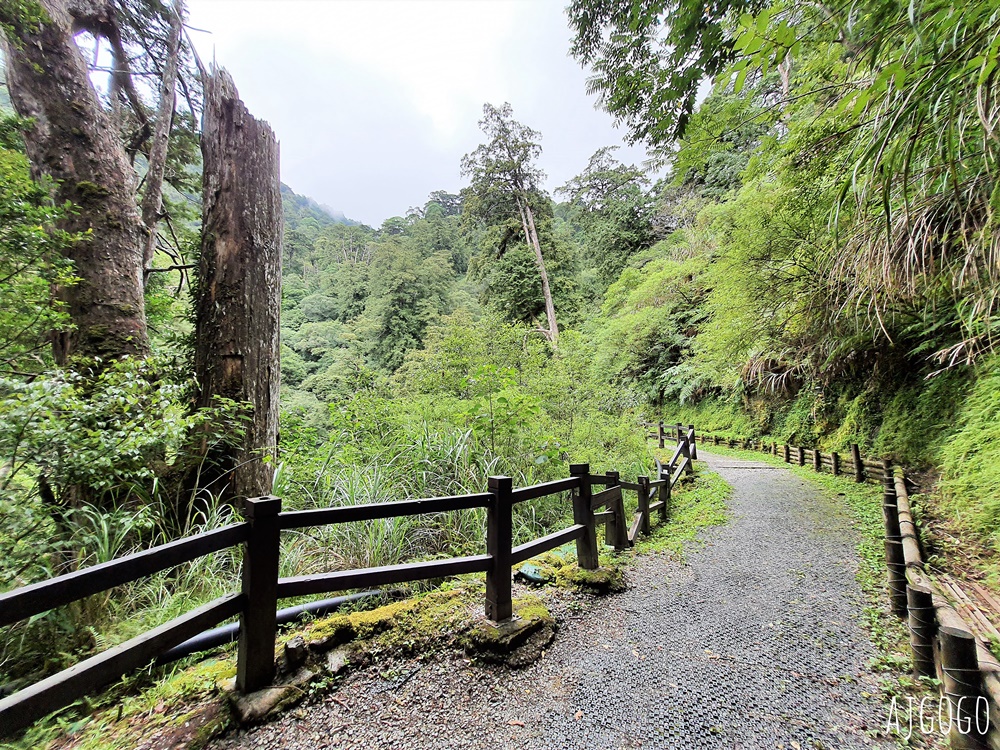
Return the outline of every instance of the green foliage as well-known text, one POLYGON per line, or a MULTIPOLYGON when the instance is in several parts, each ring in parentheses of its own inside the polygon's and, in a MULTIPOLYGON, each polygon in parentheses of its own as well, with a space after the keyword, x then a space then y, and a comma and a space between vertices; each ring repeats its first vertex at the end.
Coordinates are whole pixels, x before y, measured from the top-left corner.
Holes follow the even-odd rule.
POLYGON ((67 315, 52 302, 51 288, 52 284, 69 284, 73 282, 72 267, 62 259, 60 250, 76 238, 53 227, 70 207, 52 208, 47 189, 31 180, 27 158, 21 153, 17 129, 21 124, 16 118, 0 117, 0 372, 8 374, 27 371, 37 372, 50 363, 48 332, 67 323, 67 315))
POLYGON ((732 93, 725 89, 714 92, 693 115, 672 164, 674 184, 694 187, 704 196, 719 199, 740 188, 743 182, 743 174, 755 149, 771 134, 776 112, 769 104, 776 94, 776 81, 769 79, 760 85, 749 88, 741 95, 732 93))
MULTIPOLYGON (((969 394, 970 374, 962 369, 944 373, 928 380, 902 386, 885 407, 873 449, 876 455, 888 456, 904 466, 915 468, 933 465, 941 458, 941 449, 949 443, 960 412, 973 407, 966 399, 969 394)), ((986 380, 976 383, 980 395, 991 386, 988 375, 986 380)))
MULTIPOLYGON (((0 460, 5 468, 0 479, 0 544, 6 552, 0 563, 0 587, 4 590, 107 561, 152 544, 227 523, 232 511, 202 492, 196 508, 178 481, 199 460, 192 439, 220 440, 216 431, 203 429, 208 424, 238 440, 240 432, 229 406, 192 412, 189 407, 193 384, 169 361, 125 360, 101 364, 94 370, 44 372, 30 380, 0 378, 0 460)), ((64 666, 71 656, 104 644, 121 641, 185 611, 193 599, 202 602, 232 587, 208 572, 223 552, 187 566, 193 573, 178 571, 149 578, 111 594, 100 595, 5 628, 1 658, 3 681, 64 666)), ((221 566, 232 573, 233 561, 221 566)))
POLYGON ((573 0, 568 9, 570 24, 574 32, 572 54, 582 63, 591 67, 595 73, 588 81, 589 93, 598 93, 605 108, 629 127, 633 141, 644 140, 653 144, 666 144, 683 134, 695 108, 699 84, 720 74, 731 58, 731 40, 726 31, 731 17, 762 7, 763 3, 750 0, 727 0, 708 5, 690 0, 573 0))
POLYGON ((584 252, 595 265, 603 282, 607 285, 618 276, 631 256, 653 244, 652 216, 654 200, 648 188, 648 180, 639 169, 621 164, 613 158, 613 148, 602 148, 593 155, 584 171, 557 190, 567 195, 577 214, 583 241, 584 252))
POLYGON ((638 389, 651 403, 660 403, 666 397, 689 398, 697 387, 682 371, 685 358, 689 356, 693 337, 704 316, 699 306, 705 291, 698 277, 704 266, 702 259, 674 260, 668 256, 650 260, 641 269, 627 269, 608 290, 601 315, 594 321, 601 327, 595 337, 596 347, 594 367, 611 385, 638 389))
POLYGON ((191 430, 216 415, 205 413, 190 414, 182 405, 194 384, 172 382, 162 376, 168 374, 153 361, 124 361, 102 364, 98 374, 57 370, 26 382, 16 379, 0 379, 0 453, 7 469, 0 483, 0 493, 24 491, 40 482, 43 492, 59 504, 70 504, 74 488, 85 487, 91 492, 104 493, 154 477, 154 462, 176 460, 191 430))
POLYGON ((981 365, 974 383, 958 414, 956 429, 942 446, 941 453, 942 488, 945 498, 945 509, 962 527, 987 540, 994 549, 1000 549, 1000 434, 1000 360, 994 357, 981 365))

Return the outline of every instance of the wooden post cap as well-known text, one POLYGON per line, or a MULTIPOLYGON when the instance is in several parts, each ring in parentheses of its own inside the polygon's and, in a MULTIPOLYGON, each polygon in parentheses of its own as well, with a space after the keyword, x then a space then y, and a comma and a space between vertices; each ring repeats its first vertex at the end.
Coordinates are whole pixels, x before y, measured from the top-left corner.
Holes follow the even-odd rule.
POLYGON ((281 512, 282 498, 271 496, 263 496, 265 497, 247 498, 244 502, 244 516, 249 519, 274 516, 281 512))

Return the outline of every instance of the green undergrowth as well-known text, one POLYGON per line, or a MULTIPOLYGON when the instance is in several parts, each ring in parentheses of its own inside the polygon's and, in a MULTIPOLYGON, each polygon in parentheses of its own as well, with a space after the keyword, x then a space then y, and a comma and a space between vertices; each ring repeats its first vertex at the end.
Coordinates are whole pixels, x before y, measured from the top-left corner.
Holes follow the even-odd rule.
MULTIPOLYGON (((970 392, 959 411, 955 431, 941 449, 941 514, 952 520, 961 532, 970 533, 992 548, 992 552, 1000 552, 1000 357, 995 357, 983 367, 970 392)), ((989 572, 994 580, 1000 579, 1000 567, 994 563, 989 572)))
POLYGON ((864 602, 861 621, 876 649, 876 656, 870 667, 879 674, 883 699, 888 703, 894 698, 937 696, 936 681, 916 679, 910 675, 911 661, 906 623, 893 615, 889 607, 884 545, 884 524, 882 512, 882 488, 879 484, 859 483, 848 477, 817 473, 811 467, 786 464, 780 456, 719 446, 699 447, 700 451, 758 461, 785 468, 816 486, 848 513, 858 534, 857 549, 858 556, 856 578, 863 595, 864 602))
POLYGON ((127 678, 98 696, 80 701, 69 708, 37 722, 19 740, 0 744, 3 750, 128 750, 153 735, 167 737, 181 731, 189 740, 183 747, 199 747, 230 724, 229 710, 219 700, 224 684, 236 675, 235 657, 230 647, 194 664, 181 663, 168 668, 127 678), (206 711, 204 715, 208 720, 198 729, 183 726, 211 704, 219 704, 219 710, 206 711))
POLYGON ((728 518, 727 501, 733 491, 730 485, 715 472, 699 467, 698 471, 691 477, 685 479, 673 490, 668 519, 665 523, 654 520, 651 535, 637 540, 635 550, 637 554, 665 553, 678 560, 683 560, 687 547, 698 543, 698 535, 703 529, 724 524, 728 518))

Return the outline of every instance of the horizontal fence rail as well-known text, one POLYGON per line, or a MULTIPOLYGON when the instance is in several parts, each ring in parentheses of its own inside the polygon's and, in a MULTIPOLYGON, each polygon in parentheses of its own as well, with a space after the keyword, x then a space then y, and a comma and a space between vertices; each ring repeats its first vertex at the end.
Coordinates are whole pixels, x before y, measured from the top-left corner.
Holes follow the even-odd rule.
POLYGON ((280 525, 283 530, 392 518, 428 514, 442 513, 487 506, 492 496, 488 492, 468 495, 335 507, 286 512, 280 513, 280 525))
MULTIPOLYGON (((148 664, 181 643, 226 620, 239 616, 236 689, 246 694, 269 685, 274 677, 278 600, 474 573, 486 573, 486 616, 498 622, 512 615, 511 573, 513 565, 574 541, 580 568, 599 568, 598 525, 605 525, 606 542, 619 551, 632 545, 640 534, 649 534, 651 514, 667 519, 672 489, 691 468, 696 452, 694 428, 671 430, 677 446, 666 465, 657 460, 657 476, 624 483, 617 472, 592 476, 588 463, 570 465, 570 477, 514 490, 508 477, 490 477, 487 492, 453 496, 282 512, 279 497, 252 498, 245 502, 244 521, 0 594, 0 626, 12 624, 84 598, 226 549, 243 546, 241 590, 221 597, 129 641, 94 656, 0 700, 0 736, 11 736, 44 716, 148 664), (282 531, 417 515, 453 512, 476 508, 487 509, 486 554, 285 578, 279 578, 282 531), (519 546, 513 546, 513 508, 516 504, 569 491, 574 524, 519 546), (639 509, 627 520, 623 491, 636 492, 639 509), (607 488, 593 493, 593 486, 607 488)), ((661 425, 656 434, 662 444, 667 431, 661 425)))
POLYGON ((519 564, 531 558, 581 538, 588 528, 578 523, 565 529, 558 531, 536 540, 513 548, 511 552, 511 559, 513 564, 519 564))
POLYGON ((578 489, 582 480, 575 477, 558 480, 527 487, 511 491, 512 503, 518 503, 551 495, 560 493, 565 491, 578 489))
POLYGON ((473 573, 486 572, 490 567, 492 559, 488 554, 464 557, 355 570, 339 571, 330 573, 279 579, 277 586, 277 599, 338 592, 358 588, 366 588, 473 573))
POLYGON ((129 583, 173 567, 240 544, 247 539, 247 524, 240 523, 179 540, 118 559, 0 594, 0 626, 8 625, 123 584, 129 583))

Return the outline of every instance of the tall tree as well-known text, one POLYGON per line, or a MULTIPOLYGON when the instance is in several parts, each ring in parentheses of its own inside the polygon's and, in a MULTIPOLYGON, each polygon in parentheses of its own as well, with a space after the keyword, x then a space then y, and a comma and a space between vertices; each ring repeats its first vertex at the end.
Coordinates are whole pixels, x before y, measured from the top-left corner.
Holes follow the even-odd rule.
POLYGON ((77 208, 60 221, 61 229, 82 235, 81 241, 66 245, 65 254, 73 262, 77 283, 57 285, 56 295, 64 304, 74 327, 56 333, 53 352, 58 363, 66 363, 72 354, 113 358, 128 355, 145 355, 149 350, 143 291, 143 228, 134 197, 135 175, 107 111, 100 102, 89 77, 87 66, 74 40, 74 25, 66 4, 60 0, 40 0, 29 4, 0 3, 0 19, 6 39, 5 51, 8 62, 8 85, 15 110, 29 122, 23 137, 35 177, 52 177, 57 203, 72 202, 77 208))
POLYGON ((549 280, 538 234, 532 201, 540 192, 540 183, 545 174, 534 164, 541 152, 539 133, 514 120, 511 106, 508 102, 499 108, 487 103, 479 127, 489 140, 464 156, 461 163, 462 174, 471 178, 470 192, 478 199, 465 207, 490 223, 506 220, 512 213, 519 219, 525 240, 533 251, 541 283, 548 329, 539 329, 553 345, 557 345, 559 333, 549 280))
POLYGON ((170 23, 166 59, 160 86, 158 112, 149 155, 145 189, 142 201, 142 218, 148 232, 145 243, 143 261, 147 274, 152 265, 156 247, 157 229, 162 208, 162 190, 167 163, 169 141, 176 102, 176 90, 184 11, 183 0, 175 0, 170 15, 170 23))
POLYGON ((568 196, 573 206, 579 211, 580 221, 585 230, 583 243, 588 253, 597 264, 604 283, 609 284, 618 277, 629 258, 635 253, 653 244, 655 237, 652 220, 656 201, 649 190, 648 178, 633 166, 627 166, 617 161, 613 154, 615 147, 606 147, 599 150, 592 156, 585 170, 556 191, 568 196))

